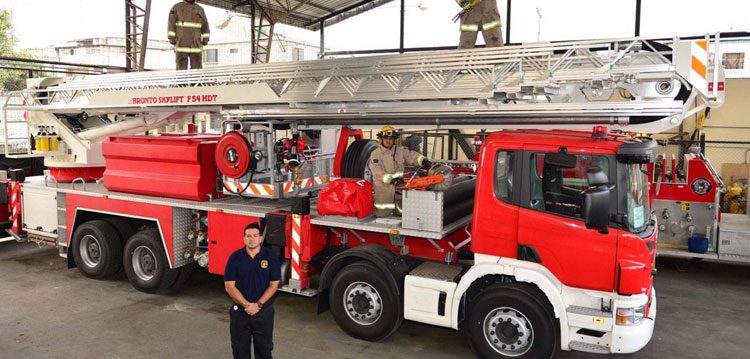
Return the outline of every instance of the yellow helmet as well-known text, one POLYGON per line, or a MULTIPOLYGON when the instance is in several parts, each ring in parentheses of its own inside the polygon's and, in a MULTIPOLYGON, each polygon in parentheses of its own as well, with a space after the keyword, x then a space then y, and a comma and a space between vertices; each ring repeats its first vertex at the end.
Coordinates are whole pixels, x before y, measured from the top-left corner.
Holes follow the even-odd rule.
POLYGON ((378 139, 382 139, 384 137, 395 137, 395 138, 399 137, 398 130, 397 132, 396 128, 390 125, 386 125, 377 133, 377 137, 378 139))

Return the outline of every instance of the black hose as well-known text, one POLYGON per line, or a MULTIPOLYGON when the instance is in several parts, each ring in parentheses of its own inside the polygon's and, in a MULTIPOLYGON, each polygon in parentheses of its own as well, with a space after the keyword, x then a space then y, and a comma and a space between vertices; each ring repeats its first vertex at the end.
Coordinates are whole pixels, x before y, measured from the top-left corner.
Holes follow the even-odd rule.
POLYGON ((443 192, 443 204, 444 208, 446 208, 468 200, 473 200, 476 183, 476 179, 471 179, 469 180, 464 180, 458 183, 453 185, 447 190, 443 192))

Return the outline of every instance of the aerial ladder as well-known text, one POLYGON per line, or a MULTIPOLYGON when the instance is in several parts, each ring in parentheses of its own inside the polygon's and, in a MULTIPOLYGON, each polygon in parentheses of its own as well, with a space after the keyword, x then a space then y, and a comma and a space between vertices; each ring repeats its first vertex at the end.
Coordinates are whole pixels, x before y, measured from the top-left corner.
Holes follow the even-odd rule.
MULTIPOLYGON (((26 112, 30 128, 41 125, 54 127, 61 141, 58 151, 34 152, 27 144, 25 153, 10 156, 44 156, 47 167, 88 170, 104 166, 100 143, 108 136, 139 133, 166 126, 196 112, 220 113, 226 121, 271 121, 291 123, 295 130, 334 125, 374 126, 386 122, 404 127, 432 129, 485 128, 540 128, 589 129, 594 125, 645 133, 656 133, 680 125, 684 119, 707 108, 721 105, 724 100, 724 74, 720 62, 720 38, 719 34, 696 40, 674 39, 668 42, 637 38, 536 43, 505 47, 278 63, 224 66, 197 70, 163 71, 38 79, 31 81, 27 90, 4 94, 0 119, 6 127, 8 120, 26 112)), ((5 130, 5 152, 11 154, 14 142, 5 130)))

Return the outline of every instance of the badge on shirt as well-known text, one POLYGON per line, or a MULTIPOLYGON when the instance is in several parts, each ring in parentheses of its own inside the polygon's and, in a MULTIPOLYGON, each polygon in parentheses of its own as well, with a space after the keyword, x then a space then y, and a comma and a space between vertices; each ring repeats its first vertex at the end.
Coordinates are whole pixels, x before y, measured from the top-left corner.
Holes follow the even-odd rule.
POLYGON ((266 269, 268 266, 268 261, 266 260, 262 260, 260 263, 260 265, 262 269, 266 269))

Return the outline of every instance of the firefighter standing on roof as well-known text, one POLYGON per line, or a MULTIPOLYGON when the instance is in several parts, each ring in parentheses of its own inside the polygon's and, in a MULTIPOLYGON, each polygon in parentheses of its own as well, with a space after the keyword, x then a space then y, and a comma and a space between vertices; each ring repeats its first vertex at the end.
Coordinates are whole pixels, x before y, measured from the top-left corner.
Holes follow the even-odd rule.
POLYGON ((481 31, 487 47, 499 47, 504 45, 501 29, 501 20, 496 0, 455 0, 463 9, 458 15, 461 21, 460 30, 461 32, 458 49, 467 49, 474 48, 479 31, 481 31))
POLYGON ((175 46, 176 66, 177 70, 187 69, 189 61, 191 69, 198 69, 202 68, 202 60, 203 46, 208 44, 210 31, 204 10, 200 5, 195 4, 195 0, 185 0, 174 5, 170 12, 168 22, 168 35, 170 43, 175 46))
POLYGON ((396 140, 399 136, 395 128, 391 126, 385 126, 377 135, 380 145, 371 154, 368 162, 368 166, 372 174, 372 179, 374 191, 374 212, 377 217, 385 217, 391 215, 396 209, 396 185, 403 185, 404 169, 404 165, 418 165, 429 166, 430 162, 418 152, 409 150, 395 144, 396 140))

